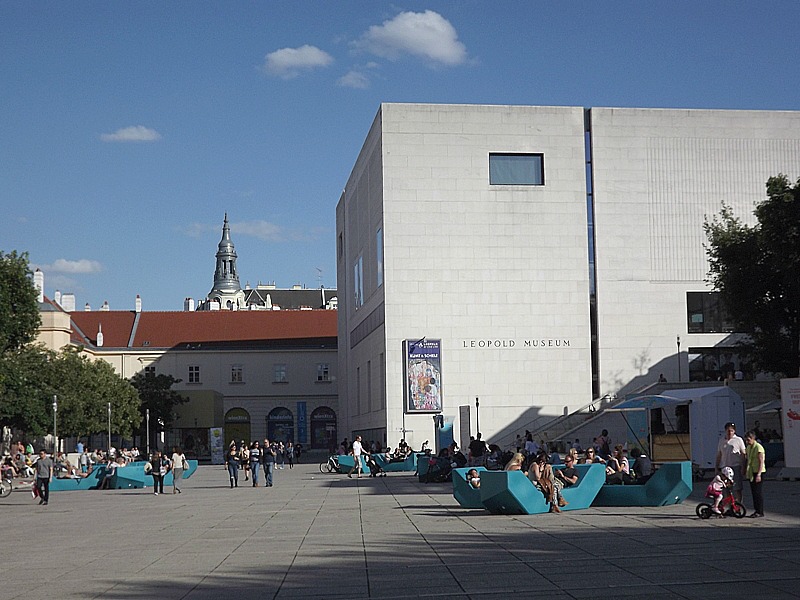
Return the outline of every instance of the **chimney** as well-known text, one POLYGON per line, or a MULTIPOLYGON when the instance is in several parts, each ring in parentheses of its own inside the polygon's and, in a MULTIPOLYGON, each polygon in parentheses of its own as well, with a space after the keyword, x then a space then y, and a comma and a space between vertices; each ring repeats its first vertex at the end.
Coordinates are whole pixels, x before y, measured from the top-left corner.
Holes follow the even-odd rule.
POLYGON ((61 305, 63 310, 67 312, 74 312, 76 307, 76 301, 74 293, 66 293, 62 295, 62 301, 61 305))
POLYGON ((184 311, 194 311, 195 309, 195 303, 193 298, 187 297, 184 301, 184 311))
POLYGON ((85 312, 89 312, 92 310, 90 304, 87 302, 85 305, 84 310, 85 312))
POLYGON ((62 295, 60 291, 61 290, 56 290, 54 294, 54 302, 60 306, 62 301, 62 295))
POLYGON ((100 311, 110 311, 110 307, 108 302, 106 299, 100 309, 100 311))
POLYGON ((42 271, 37 268, 34 274, 33 279, 34 285, 37 290, 37 301, 40 303, 44 302, 44 275, 42 271))
POLYGON ((96 341, 96 346, 98 347, 102 347, 104 342, 104 340, 102 330, 102 325, 98 323, 98 331, 96 341))
POLYGON ((137 313, 141 313, 142 309, 142 302, 141 298, 139 294, 137 294, 135 300, 135 312, 137 313))

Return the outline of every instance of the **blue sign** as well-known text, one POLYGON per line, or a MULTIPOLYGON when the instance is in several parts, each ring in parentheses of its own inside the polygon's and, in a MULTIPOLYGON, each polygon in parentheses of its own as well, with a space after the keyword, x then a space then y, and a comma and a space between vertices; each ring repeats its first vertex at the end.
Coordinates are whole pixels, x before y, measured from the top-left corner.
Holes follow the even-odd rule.
POLYGON ((307 404, 304 400, 300 402, 297 402, 297 443, 307 444, 307 404))

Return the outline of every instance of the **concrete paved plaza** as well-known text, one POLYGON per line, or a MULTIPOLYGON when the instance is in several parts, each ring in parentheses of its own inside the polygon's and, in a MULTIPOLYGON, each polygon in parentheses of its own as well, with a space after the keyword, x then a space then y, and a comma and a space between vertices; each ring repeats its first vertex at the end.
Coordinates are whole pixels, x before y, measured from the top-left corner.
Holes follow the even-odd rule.
POLYGON ((656 509, 593 509, 572 513, 511 517, 458 508, 452 497, 450 484, 420 484, 411 474, 391 474, 385 478, 349 479, 342 475, 320 474, 316 465, 301 465, 292 470, 276 471, 276 487, 229 489, 224 467, 203 466, 184 486, 184 494, 155 496, 147 490, 64 492, 52 494, 49 507, 38 506, 27 491, 16 491, 0 502, 4 517, 0 597, 30 600, 76 598, 145 599, 400 598, 423 597, 452 599, 597 598, 750 598, 800 598, 800 482, 768 481, 765 485, 767 518, 700 521, 693 510, 706 484, 699 484, 693 497, 681 505, 656 509))

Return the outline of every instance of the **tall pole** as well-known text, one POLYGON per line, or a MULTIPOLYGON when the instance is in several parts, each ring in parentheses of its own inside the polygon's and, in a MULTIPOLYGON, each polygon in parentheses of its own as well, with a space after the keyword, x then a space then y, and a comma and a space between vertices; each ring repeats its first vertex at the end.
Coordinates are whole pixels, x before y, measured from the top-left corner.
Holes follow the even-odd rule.
POLYGON ((476 433, 480 433, 479 416, 479 397, 476 397, 475 403, 476 407, 476 433))
POLYGON ((150 410, 148 407, 146 410, 146 456, 150 456, 149 447, 150 424, 150 410))
POLYGON ((679 334, 677 337, 677 355, 678 377, 678 382, 682 381, 681 380, 681 368, 680 347, 681 343, 679 334))
POLYGON ((57 425, 57 395, 53 395, 53 402, 52 407, 53 405, 54 427, 54 434, 53 432, 54 440, 54 447, 53 452, 54 458, 58 448, 57 425))
POLYGON ((111 445, 111 404, 112 403, 108 402, 108 449, 110 450, 112 446, 111 445))

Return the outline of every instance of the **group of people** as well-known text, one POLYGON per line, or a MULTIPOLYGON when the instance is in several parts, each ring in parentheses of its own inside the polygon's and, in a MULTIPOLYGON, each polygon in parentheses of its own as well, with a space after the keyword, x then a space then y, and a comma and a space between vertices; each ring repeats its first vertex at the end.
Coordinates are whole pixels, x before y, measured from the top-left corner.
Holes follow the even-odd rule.
POLYGON ((266 487, 274 487, 274 469, 283 469, 288 465, 289 470, 294 467, 295 460, 299 460, 302 450, 302 446, 289 441, 285 444, 281 442, 271 442, 266 437, 262 445, 257 439, 248 446, 244 439, 237 445, 235 440, 230 443, 225 458, 225 465, 228 471, 231 489, 238 486, 240 468, 244 471, 245 481, 252 479, 252 487, 259 487, 259 472, 263 468, 266 487))
POLYGON ((716 458, 716 469, 717 475, 706 493, 714 499, 714 512, 719 512, 719 505, 725 488, 732 489, 734 497, 738 502, 742 502, 743 480, 749 481, 755 511, 748 515, 752 518, 764 517, 763 485, 763 475, 766 471, 764 447, 759 442, 756 430, 749 430, 743 439, 736 434, 736 424, 728 421, 725 425, 725 434, 719 441, 716 458))
POLYGON ((345 436, 339 447, 339 454, 354 456, 354 465, 348 473, 350 479, 355 472, 359 479, 363 473, 362 458, 370 465, 370 476, 375 477, 386 474, 374 460, 374 454, 382 454, 385 461, 389 463, 403 462, 415 452, 402 438, 394 451, 390 448, 383 449, 380 443, 370 442, 364 442, 361 435, 357 435, 351 444, 345 436))

